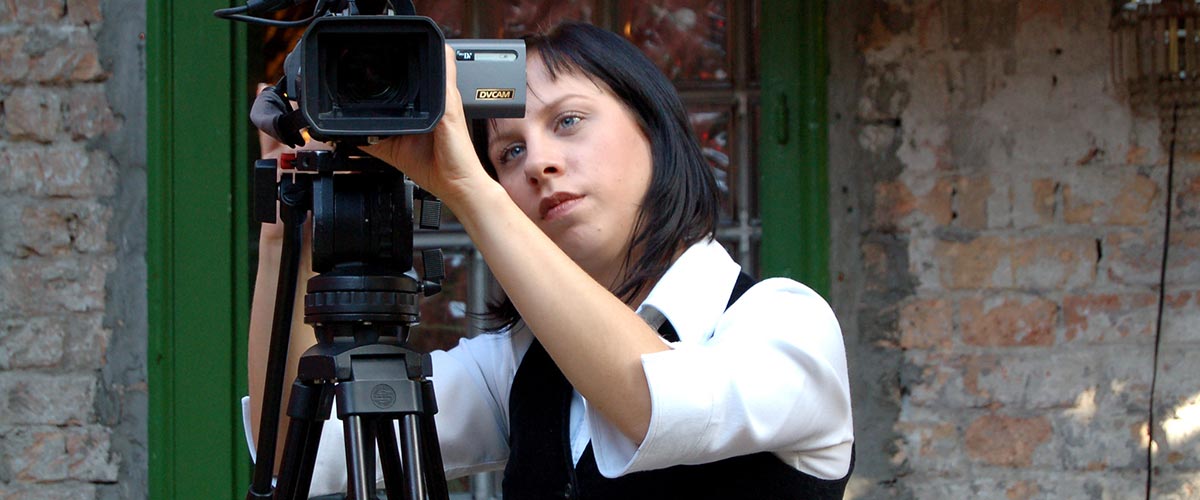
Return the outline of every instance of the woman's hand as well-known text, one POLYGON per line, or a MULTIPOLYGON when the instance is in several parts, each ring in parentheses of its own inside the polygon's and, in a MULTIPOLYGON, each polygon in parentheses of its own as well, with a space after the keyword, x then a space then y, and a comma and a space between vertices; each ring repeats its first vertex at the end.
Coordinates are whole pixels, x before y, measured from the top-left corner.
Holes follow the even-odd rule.
POLYGON ((469 135, 461 97, 456 84, 456 67, 453 48, 447 45, 445 49, 446 67, 445 112, 433 131, 427 134, 395 136, 384 140, 374 145, 359 147, 364 151, 388 163, 405 173, 417 184, 442 200, 452 209, 462 200, 466 200, 481 182, 493 183, 484 170, 476 154, 469 135))

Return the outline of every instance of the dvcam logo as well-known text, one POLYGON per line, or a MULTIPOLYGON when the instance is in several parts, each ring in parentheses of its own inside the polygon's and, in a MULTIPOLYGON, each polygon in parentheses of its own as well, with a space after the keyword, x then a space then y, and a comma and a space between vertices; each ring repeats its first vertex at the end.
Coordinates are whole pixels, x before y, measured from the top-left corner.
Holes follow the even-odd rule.
POLYGON ((476 89, 476 100, 509 100, 514 99, 515 89, 476 89))

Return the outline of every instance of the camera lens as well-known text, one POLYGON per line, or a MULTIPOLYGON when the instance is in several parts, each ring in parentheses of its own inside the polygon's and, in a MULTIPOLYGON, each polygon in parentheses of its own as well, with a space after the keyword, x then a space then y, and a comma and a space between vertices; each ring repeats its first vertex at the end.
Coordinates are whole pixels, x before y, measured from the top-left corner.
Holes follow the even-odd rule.
POLYGON ((385 102, 407 95, 407 82, 403 51, 393 47, 346 47, 341 51, 336 72, 338 83, 336 93, 339 100, 345 102, 381 101, 385 102))

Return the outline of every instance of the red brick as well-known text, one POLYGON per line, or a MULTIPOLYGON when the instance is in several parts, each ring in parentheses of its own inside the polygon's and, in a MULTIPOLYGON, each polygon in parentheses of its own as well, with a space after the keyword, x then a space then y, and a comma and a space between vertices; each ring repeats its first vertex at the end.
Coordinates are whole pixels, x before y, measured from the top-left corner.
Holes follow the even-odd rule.
POLYGON ((100 0, 67 0, 67 17, 72 23, 79 24, 93 24, 98 23, 103 20, 100 4, 100 0))
POLYGON ((911 214, 915 210, 916 201, 906 185, 898 181, 876 184, 874 191, 875 201, 873 220, 876 228, 895 228, 901 225, 901 221, 911 214))
POLYGON ((1069 342, 1102 343, 1143 340, 1153 335, 1156 310, 1157 295, 1152 293, 1129 293, 1125 294, 1096 294, 1068 295, 1063 298, 1063 313, 1065 328, 1065 340, 1069 342))
POLYGON ((5 128, 16 140, 25 138, 47 143, 55 139, 61 127, 63 106, 59 93, 50 89, 31 87, 22 87, 13 91, 3 102, 5 121, 5 128))
POLYGON ((1052 433, 1052 426, 1046 417, 1025 418, 991 414, 977 418, 966 429, 964 439, 968 455, 973 459, 990 465, 1012 467, 1029 467, 1033 462, 1032 457, 1037 448, 1049 440, 1052 433))
POLYGON ((105 153, 97 151, 86 151, 82 145, 44 147, 13 147, 0 149, 0 164, 6 167, 0 169, 0 192, 20 192, 33 196, 75 197, 79 198, 112 195, 116 182, 114 165, 105 153))
POLYGON ((0 409, 0 420, 8 424, 63 425, 79 425, 90 420, 92 416, 96 381, 93 375, 72 375, 25 373, 20 372, 0 372, 0 396, 5 403, 0 409))
POLYGON ((68 96, 65 104, 67 120, 67 128, 75 140, 91 139, 98 136, 116 129, 117 125, 103 88, 97 85, 83 87, 75 87, 68 96))
POLYGON ((55 21, 61 18, 64 13, 64 0, 6 0, 9 4, 15 19, 19 22, 30 25, 47 23, 55 21))
POLYGON ((95 41, 86 30, 80 29, 72 32, 45 35, 41 42, 47 45, 46 50, 34 56, 30 61, 28 78, 37 82, 58 83, 101 80, 104 75, 99 59, 98 47, 95 41))
POLYGON ((1055 222, 1055 216, 1058 206, 1057 195, 1060 185, 1057 180, 1049 179, 1037 179, 1032 182, 1033 205, 1032 210, 1036 216, 1038 224, 1049 224, 1055 222))
POLYGON ((1012 286, 1012 265, 1011 258, 1013 242, 1008 238, 990 236, 977 238, 968 242, 948 241, 939 241, 934 248, 934 256, 939 268, 939 280, 944 287, 953 289, 976 288, 1000 288, 1012 286))
POLYGON ((988 177, 983 176, 961 177, 955 181, 953 193, 954 205, 954 212, 953 217, 955 225, 968 229, 986 229, 989 225, 988 202, 994 191, 991 181, 988 177))
POLYGON ((1063 186, 1064 221, 1069 224, 1092 224, 1132 226, 1145 224, 1157 218, 1159 183, 1142 173, 1131 172, 1113 173, 1097 172, 1094 174, 1078 178, 1063 186))
POLYGON ((1173 230, 1170 237, 1170 245, 1168 249, 1167 275, 1170 283, 1200 283, 1200 230, 1173 230))
POLYGON ((967 345, 986 346, 1046 346, 1054 344, 1054 328, 1057 322, 1057 306, 1053 301, 1031 296, 1009 296, 1007 297, 973 298, 963 299, 960 303, 959 319, 964 341, 967 345))
MULTIPOLYGON (((0 83, 10 84, 23 81, 30 69, 30 64, 28 56, 24 50, 28 39, 24 33, 16 33, 14 34, 0 34, 0 83)), ((0 5, 4 4, 1 0, 0 5)))
POLYGON ((906 349, 936 349, 947 350, 951 349, 954 329, 953 320, 953 304, 945 300, 934 299, 932 300, 920 300, 908 303, 901 309, 899 322, 900 336, 900 347, 906 349))
POLYGON ((1017 287, 1040 289, 1069 289, 1089 286, 1095 281, 1098 258, 1098 251, 1096 242, 1093 238, 1048 236, 1023 240, 1014 245, 1012 258, 1013 282, 1017 287))
POLYGON ((13 319, 0 321, 0 370, 23 368, 56 367, 62 362, 65 333, 64 325, 56 319, 42 317, 13 319))
POLYGON ((1103 257, 1101 269, 1105 271, 1110 281, 1121 284, 1146 285, 1157 285, 1160 278, 1160 269, 1162 258, 1162 238, 1161 231, 1153 229, 1142 231, 1126 231, 1110 233, 1103 238, 1103 257))
POLYGON ((55 258, 34 258, 14 260, 12 265, 0 269, 0 286, 8 295, 5 300, 0 300, 0 309, 11 314, 52 315, 67 312, 92 312, 102 310, 105 304, 105 285, 107 273, 112 269, 111 258, 59 256, 55 258))

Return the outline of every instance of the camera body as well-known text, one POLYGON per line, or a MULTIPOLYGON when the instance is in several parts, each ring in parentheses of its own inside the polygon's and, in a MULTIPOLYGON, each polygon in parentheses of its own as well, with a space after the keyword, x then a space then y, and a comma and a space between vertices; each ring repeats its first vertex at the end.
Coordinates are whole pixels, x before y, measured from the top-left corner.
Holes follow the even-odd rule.
MULTIPOLYGON (((286 64, 288 95, 299 102, 300 110, 311 136, 317 140, 363 142, 370 138, 430 132, 445 111, 446 41, 438 25, 424 16, 377 15, 323 16, 312 22, 286 64)), ((459 39, 448 41, 455 52, 458 86, 468 118, 523 117, 525 105, 525 43, 520 40, 459 39)))

